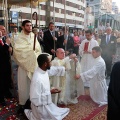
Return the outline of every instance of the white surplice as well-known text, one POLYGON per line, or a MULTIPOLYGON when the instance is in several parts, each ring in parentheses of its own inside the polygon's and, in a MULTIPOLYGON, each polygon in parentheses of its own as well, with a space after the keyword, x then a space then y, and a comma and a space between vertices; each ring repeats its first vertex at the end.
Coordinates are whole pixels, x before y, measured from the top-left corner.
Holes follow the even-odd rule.
POLYGON ((77 99, 80 95, 84 95, 84 85, 82 80, 81 79, 77 80, 75 80, 74 76, 76 75, 80 75, 80 65, 79 61, 75 63, 75 61, 73 59, 70 61, 71 69, 67 71, 66 76, 66 98, 67 104, 71 103, 69 104, 74 104, 78 103, 78 99, 77 99))
MULTIPOLYGON (((50 90, 50 85, 48 73, 47 71, 43 71, 42 69, 38 68, 37 68, 34 73, 33 77, 31 81, 30 90, 31 109, 31 110, 26 109, 25 112, 26 115, 29 120, 62 120, 69 112, 69 108, 60 108, 58 107, 52 102, 50 90)), ((52 75, 55 75, 56 75, 57 72, 55 72, 55 74, 54 73, 54 69, 52 69, 52 75)), ((59 72, 62 73, 60 70, 59 72)))
MULTIPOLYGON (((95 60, 92 55, 93 54, 84 54, 84 46, 86 42, 89 42, 88 52, 92 52, 92 48, 96 46, 99 46, 98 42, 96 40, 92 39, 89 41, 86 39, 85 40, 84 39, 80 45, 79 49, 79 53, 82 58, 81 59, 80 66, 81 64, 81 72, 84 72, 90 69, 90 67, 91 69, 94 64, 94 60, 95 60)), ((84 83, 84 86, 90 87, 89 82, 90 81, 88 81, 84 83)))
POLYGON ((87 71, 80 74, 81 76, 81 80, 82 78, 83 82, 90 81, 90 95, 93 101, 100 105, 101 106, 107 104, 107 86, 105 78, 105 72, 106 68, 105 63, 102 57, 100 55, 99 57, 95 59, 94 66, 90 69, 87 71))
MULTIPOLYGON (((65 92, 66 84, 66 72, 64 76, 54 76, 50 78, 51 80, 51 85, 52 87, 56 87, 61 89, 61 93, 53 95, 52 96, 53 103, 57 104, 59 101, 59 103, 63 102, 61 103, 66 103, 65 95, 66 93, 65 94, 66 90, 65 92)), ((66 70, 70 70, 71 68, 70 64, 70 60, 69 57, 67 57, 61 60, 56 57, 52 62, 51 61, 52 66, 64 66, 66 70)))

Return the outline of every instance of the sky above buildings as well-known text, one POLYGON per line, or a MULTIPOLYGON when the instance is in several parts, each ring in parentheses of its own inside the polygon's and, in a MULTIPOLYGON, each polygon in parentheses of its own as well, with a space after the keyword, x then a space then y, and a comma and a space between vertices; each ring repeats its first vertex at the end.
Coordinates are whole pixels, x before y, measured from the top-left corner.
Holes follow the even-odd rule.
POLYGON ((112 0, 112 2, 116 2, 118 7, 120 8, 120 0, 112 0))

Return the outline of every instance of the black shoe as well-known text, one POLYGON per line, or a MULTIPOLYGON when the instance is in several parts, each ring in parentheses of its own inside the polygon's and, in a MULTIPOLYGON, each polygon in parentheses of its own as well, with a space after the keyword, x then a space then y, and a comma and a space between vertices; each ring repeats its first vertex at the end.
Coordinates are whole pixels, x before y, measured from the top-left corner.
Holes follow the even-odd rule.
POLYGON ((23 115, 24 113, 24 106, 22 105, 20 105, 18 110, 17 113, 19 115, 23 115))
POLYGON ((25 104, 24 107, 24 109, 31 109, 31 103, 30 99, 28 99, 25 104))

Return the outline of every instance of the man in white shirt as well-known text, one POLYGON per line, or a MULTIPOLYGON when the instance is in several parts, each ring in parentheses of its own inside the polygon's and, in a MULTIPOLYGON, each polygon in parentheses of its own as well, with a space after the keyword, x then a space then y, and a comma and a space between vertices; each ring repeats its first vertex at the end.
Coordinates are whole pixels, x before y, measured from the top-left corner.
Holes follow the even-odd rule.
MULTIPOLYGON (((81 63, 81 72, 85 72, 91 68, 92 68, 92 67, 94 64, 94 58, 91 53, 92 53, 92 48, 96 46, 99 46, 97 41, 92 38, 92 31, 91 30, 87 30, 85 33, 86 37, 86 39, 82 41, 82 43, 80 45, 79 51, 81 58, 82 56, 81 60, 80 65, 81 63)), ((84 82, 84 86, 89 87, 89 82, 86 82, 85 84, 84 82)))
POLYGON ((76 80, 77 79, 81 78, 83 81, 83 82, 90 81, 90 95, 93 101, 100 105, 101 106, 107 104, 107 87, 105 78, 105 74, 106 66, 104 61, 102 57, 101 58, 101 53, 102 51, 100 47, 98 46, 94 47, 92 49, 92 55, 95 59, 94 64, 92 68, 87 70, 87 71, 80 74, 81 75, 76 76, 76 80))
MULTIPOLYGON (((61 120, 69 113, 69 109, 67 108, 60 108, 58 107, 54 104, 53 103, 51 98, 51 94, 52 90, 50 92, 50 87, 49 78, 47 70, 50 69, 50 59, 48 59, 48 56, 44 54, 40 54, 37 59, 39 67, 35 70, 33 77, 31 81, 30 90, 30 96, 31 106, 31 110, 25 110, 25 113, 28 119, 31 120, 61 120)), ((60 72, 61 74, 61 71, 58 71, 58 73, 60 72)))

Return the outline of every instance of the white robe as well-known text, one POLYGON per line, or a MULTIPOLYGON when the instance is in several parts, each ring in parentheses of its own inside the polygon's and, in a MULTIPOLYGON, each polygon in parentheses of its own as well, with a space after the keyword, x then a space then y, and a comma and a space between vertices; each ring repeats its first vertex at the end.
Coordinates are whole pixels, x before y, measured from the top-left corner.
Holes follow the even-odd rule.
MULTIPOLYGON (((52 96, 53 103, 57 104, 59 101, 59 103, 63 102, 61 103, 66 103, 65 94, 66 80, 66 72, 64 76, 54 76, 50 78, 51 80, 51 87, 56 87, 61 89, 61 93, 53 95, 52 96)), ((70 63, 70 61, 69 57, 67 57, 61 60, 56 57, 52 62, 52 64, 51 62, 52 66, 64 66, 66 70, 70 70, 71 68, 70 63)))
MULTIPOLYGON (((52 102, 50 90, 50 85, 48 73, 47 71, 43 71, 43 70, 39 68, 38 67, 34 73, 31 83, 30 88, 30 94, 31 106, 32 110, 30 110, 26 109, 25 112, 26 115, 29 120, 62 120, 69 112, 69 108, 60 108, 58 107, 54 104, 52 102)), ((54 70, 53 71, 54 73, 54 70)))
POLYGON ((105 78, 105 72, 106 68, 105 63, 102 57, 100 55, 99 57, 95 59, 95 63, 93 64, 95 64, 92 68, 87 71, 80 74, 83 81, 83 82, 90 81, 90 95, 93 101, 100 105, 101 106, 107 104, 107 86, 105 78))
MULTIPOLYGON (((80 45, 79 52, 79 53, 82 58, 81 59, 80 66, 81 64, 81 72, 84 72, 90 69, 90 67, 91 69, 94 64, 94 60, 95 60, 92 55, 93 54, 84 54, 84 46, 86 42, 87 42, 91 43, 89 45, 88 51, 91 52, 92 52, 92 48, 96 46, 99 46, 98 42, 96 40, 92 39, 89 41, 86 39, 85 40, 84 39, 80 45)), ((84 86, 90 87, 89 83, 90 84, 88 81, 84 83, 84 86)))
POLYGON ((25 34, 23 30, 18 36, 17 39, 13 37, 12 41, 13 49, 13 58, 18 65, 19 66, 18 71, 18 87, 19 103, 21 105, 25 105, 26 101, 29 99, 29 95, 30 81, 32 77, 33 73, 37 67, 38 66, 37 62, 37 58, 41 53, 41 49, 39 44, 37 40, 36 41, 36 46, 35 51, 33 50, 34 38, 34 34, 32 32, 28 35, 25 34))
POLYGON ((78 99, 77 99, 80 95, 84 95, 84 85, 82 80, 81 79, 77 80, 74 79, 75 75, 80 75, 80 65, 79 60, 76 64, 74 60, 72 60, 70 61, 71 69, 67 71, 66 78, 66 98, 67 104, 71 103, 69 104, 74 104, 78 103, 78 99), (76 65, 76 69, 75 71, 75 67, 76 65))

